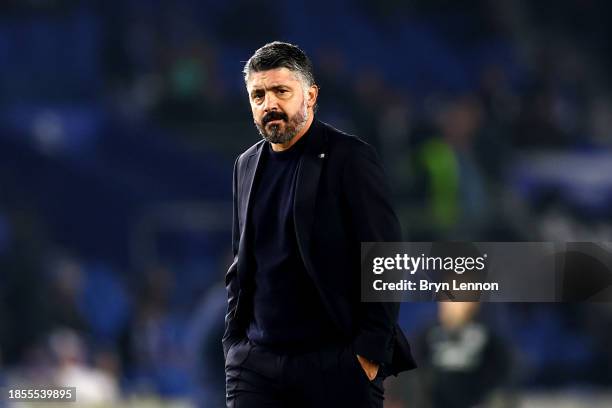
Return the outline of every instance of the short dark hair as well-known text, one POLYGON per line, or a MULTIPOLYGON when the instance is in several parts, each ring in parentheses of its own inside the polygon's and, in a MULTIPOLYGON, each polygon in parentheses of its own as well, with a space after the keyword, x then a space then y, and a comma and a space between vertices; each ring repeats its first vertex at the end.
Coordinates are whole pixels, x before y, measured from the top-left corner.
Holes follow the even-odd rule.
POLYGON ((243 70, 245 82, 247 82, 251 72, 259 72, 283 67, 299 74, 309 87, 315 84, 311 61, 305 53, 296 45, 284 42, 274 41, 263 46, 255 51, 246 63, 243 70))

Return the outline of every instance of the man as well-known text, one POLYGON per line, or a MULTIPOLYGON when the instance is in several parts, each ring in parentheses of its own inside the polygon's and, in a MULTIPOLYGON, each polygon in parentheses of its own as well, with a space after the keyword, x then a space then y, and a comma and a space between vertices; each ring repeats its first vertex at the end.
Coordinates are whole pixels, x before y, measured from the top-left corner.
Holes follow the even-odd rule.
POLYGON ((424 330, 419 334, 416 347, 423 363, 425 383, 423 388, 430 402, 426 405, 435 408, 466 408, 478 406, 491 406, 490 399, 497 391, 500 398, 503 394, 503 387, 507 386, 511 369, 511 357, 508 349, 501 339, 497 337, 488 325, 477 316, 481 305, 477 302, 443 302, 438 303, 439 321, 424 330))
POLYGON ((245 81, 255 125, 264 139, 239 156, 235 163, 233 184, 234 202, 233 250, 234 260, 227 273, 228 306, 223 344, 226 361, 227 407, 382 407, 384 377, 415 367, 408 344, 397 324, 398 305, 391 303, 360 303, 360 243, 368 241, 401 241, 400 226, 391 206, 385 177, 372 148, 356 137, 347 135, 313 118, 318 94, 309 59, 296 45, 274 41, 258 49, 244 67, 245 81))

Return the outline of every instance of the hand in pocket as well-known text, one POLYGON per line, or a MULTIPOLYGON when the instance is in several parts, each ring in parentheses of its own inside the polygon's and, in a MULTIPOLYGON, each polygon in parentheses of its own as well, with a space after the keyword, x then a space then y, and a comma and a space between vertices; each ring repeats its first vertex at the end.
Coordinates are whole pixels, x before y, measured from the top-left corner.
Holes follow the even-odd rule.
POLYGON ((379 369, 379 365, 357 354, 356 356, 359 363, 362 369, 363 369, 367 376, 370 381, 373 381, 376 377, 379 369))

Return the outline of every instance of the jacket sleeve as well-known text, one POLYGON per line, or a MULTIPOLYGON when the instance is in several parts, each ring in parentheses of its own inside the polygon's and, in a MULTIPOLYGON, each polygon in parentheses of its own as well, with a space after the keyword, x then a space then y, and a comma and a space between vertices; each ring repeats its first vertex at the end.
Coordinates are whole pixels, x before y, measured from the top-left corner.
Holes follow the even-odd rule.
POLYGON ((232 344, 244 337, 243 331, 240 327, 235 317, 235 311, 237 306, 239 293, 239 284, 237 274, 238 256, 238 252, 240 237, 240 232, 238 216, 238 195, 238 167, 239 157, 235 163, 233 173, 233 217, 232 240, 232 247, 233 261, 228 270, 225 277, 225 282, 228 298, 227 312, 225 318, 225 328, 222 343, 225 357, 227 357, 228 350, 232 344))
MULTIPOLYGON (((343 183, 345 190, 348 204, 348 210, 352 229, 356 234, 359 247, 355 251, 360 251, 360 242, 401 242, 401 228, 397 217, 392 207, 390 190, 385 174, 374 150, 370 145, 360 142, 355 148, 350 151, 345 163, 343 173, 343 183)), ((388 364, 392 359, 395 329, 399 311, 399 303, 375 302, 361 302, 358 323, 359 331, 353 341, 353 348, 356 353, 374 362, 388 364)))

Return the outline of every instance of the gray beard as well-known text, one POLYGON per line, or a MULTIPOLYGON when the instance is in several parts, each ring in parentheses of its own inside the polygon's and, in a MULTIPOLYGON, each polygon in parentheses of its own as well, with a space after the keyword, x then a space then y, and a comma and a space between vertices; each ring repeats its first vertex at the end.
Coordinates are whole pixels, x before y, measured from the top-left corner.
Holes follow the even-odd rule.
POLYGON ((257 123, 255 123, 258 130, 263 139, 270 143, 277 144, 283 144, 292 140, 304 127, 307 121, 307 114, 305 110, 302 110, 297 113, 285 123, 284 129, 283 131, 281 125, 277 124, 267 127, 261 125, 257 123))

